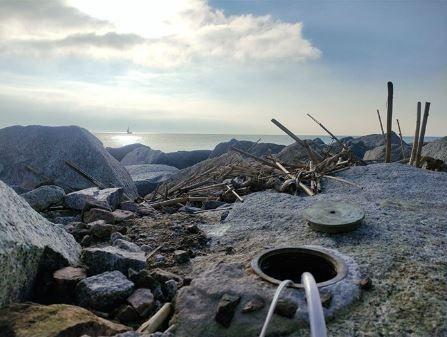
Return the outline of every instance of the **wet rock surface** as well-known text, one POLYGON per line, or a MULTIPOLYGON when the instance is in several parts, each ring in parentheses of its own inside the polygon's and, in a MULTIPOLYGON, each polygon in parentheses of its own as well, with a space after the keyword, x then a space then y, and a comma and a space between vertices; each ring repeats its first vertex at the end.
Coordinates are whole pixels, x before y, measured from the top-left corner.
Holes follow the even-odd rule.
POLYGON ((131 329, 121 324, 114 323, 99 317, 87 310, 79 307, 62 304, 56 304, 47 306, 30 303, 24 303, 22 304, 15 304, 0 310, 0 335, 6 337, 69 337, 87 335, 94 337, 97 336, 113 336, 131 329))
POLYGON ((79 282, 76 288, 76 300, 77 304, 83 307, 99 310, 109 310, 121 303, 131 294, 134 287, 134 284, 130 281, 119 271, 112 271, 89 277, 79 282))

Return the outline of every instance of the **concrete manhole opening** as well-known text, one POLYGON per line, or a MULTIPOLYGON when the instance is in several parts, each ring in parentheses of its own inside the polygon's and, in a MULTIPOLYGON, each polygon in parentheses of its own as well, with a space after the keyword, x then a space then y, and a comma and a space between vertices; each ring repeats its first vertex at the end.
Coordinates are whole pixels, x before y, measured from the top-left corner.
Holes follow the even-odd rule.
POLYGON ((347 273, 347 267, 344 261, 338 257, 322 249, 305 247, 289 247, 269 250, 259 255, 252 260, 252 268, 261 278, 272 283, 277 284, 284 280, 292 280, 295 287, 302 287, 301 280, 301 275, 305 272, 310 272, 315 278, 318 287, 321 287, 336 283, 344 278, 347 273))

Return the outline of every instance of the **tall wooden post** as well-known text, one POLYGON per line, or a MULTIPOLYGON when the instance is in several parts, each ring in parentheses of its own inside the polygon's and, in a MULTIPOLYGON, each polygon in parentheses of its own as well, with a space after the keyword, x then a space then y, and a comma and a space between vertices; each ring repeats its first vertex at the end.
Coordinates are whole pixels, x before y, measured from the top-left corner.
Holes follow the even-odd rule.
POLYGON ((386 138, 385 136, 382 122, 379 110, 377 108, 377 115, 379 120, 381 132, 384 139, 384 145, 386 142, 386 138))
POLYGON ((423 118, 420 133, 418 144, 418 147, 416 159, 416 166, 418 167, 420 166, 421 154, 424 141, 425 134, 427 122, 429 114, 430 102, 426 102, 425 105, 423 118))
POLYGON ((387 139, 386 146, 386 153, 385 162, 390 164, 391 160, 391 143, 392 121, 393 99, 393 83, 388 81, 387 86, 388 90, 387 111, 387 130, 386 141, 387 139))
POLYGON ((396 119, 397 124, 398 128, 399 135, 400 139, 400 143, 402 159, 405 159, 405 156, 403 144, 403 139, 401 130, 400 126, 399 119, 396 119))
POLYGON ((411 165, 415 165, 417 153, 419 138, 420 127, 421 113, 421 102, 417 102, 417 113, 416 126, 413 143, 411 155, 409 164, 411 165))

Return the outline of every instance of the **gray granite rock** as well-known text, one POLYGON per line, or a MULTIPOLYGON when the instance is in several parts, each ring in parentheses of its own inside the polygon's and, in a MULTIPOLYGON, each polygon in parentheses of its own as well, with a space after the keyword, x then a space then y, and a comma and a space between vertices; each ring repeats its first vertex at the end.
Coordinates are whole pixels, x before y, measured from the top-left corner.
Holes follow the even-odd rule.
POLYGON ((70 193, 65 196, 64 200, 66 207, 73 209, 80 210, 84 210, 87 203, 92 203, 98 208, 102 208, 108 210, 115 210, 119 204, 121 200, 123 193, 123 188, 109 188, 100 190, 100 189, 96 187, 86 189, 70 193))
MULTIPOLYGON (((371 149, 365 152, 363 160, 378 161, 385 161, 386 146, 381 144, 381 146, 371 149)), ((391 161, 398 161, 404 159, 402 156, 402 150, 400 144, 392 144, 391 149, 391 161)), ((404 155, 406 159, 410 158, 411 152, 411 146, 404 144, 404 155)))
POLYGON ((114 218, 114 222, 123 222, 123 221, 132 219, 136 217, 135 213, 130 211, 118 209, 114 211, 113 210, 112 214, 114 218))
POLYGON ((430 142, 423 146, 422 151, 422 155, 424 156, 428 156, 433 158, 442 160, 447 163, 447 137, 443 137, 443 138, 430 142))
POLYGON ((32 189, 43 183, 61 186, 66 192, 83 189, 93 186, 90 182, 67 166, 65 161, 71 161, 83 170, 106 186, 123 187, 125 192, 129 197, 134 198, 138 196, 136 188, 129 174, 120 163, 107 152, 100 141, 93 135, 85 129, 75 126, 66 126, 54 127, 31 125, 33 126, 14 126, 0 129, 0 163, 2 163, 2 169, 0 173, 0 179, 11 185, 16 185, 32 189), (26 167, 31 167, 39 173, 33 173, 26 167))
POLYGON ((134 143, 136 144, 131 144, 116 148, 107 147, 106 149, 116 160, 121 161, 127 153, 128 153, 139 147, 144 147, 146 146, 140 143, 134 143))
POLYGON ((251 154, 261 157, 265 155, 272 154, 276 154, 280 152, 285 146, 271 143, 256 143, 251 141, 232 139, 230 141, 226 142, 219 143, 212 151, 209 156, 209 158, 214 158, 231 151, 232 146, 245 151, 251 150, 250 151, 251 154))
POLYGON ((151 192, 160 184, 168 179, 172 175, 180 171, 175 167, 158 164, 147 164, 143 165, 132 165, 126 166, 126 170, 128 171, 132 178, 137 188, 139 195, 143 197, 151 192))
POLYGON ((79 263, 80 246, 76 242, 71 234, 67 233, 63 227, 50 222, 34 211, 28 203, 0 180, 0 303, 1 307, 13 301, 25 300, 30 298, 32 288, 39 271, 51 273, 57 268, 70 264, 75 265, 79 263))
POLYGON ((144 252, 131 252, 112 246, 108 246, 104 247, 93 247, 84 249, 82 253, 82 260, 88 268, 89 274, 98 274, 107 271, 117 270, 127 275, 129 267, 136 271, 138 271, 145 268, 146 262, 144 252))
POLYGON ((89 223, 102 220, 106 222, 106 223, 113 224, 115 223, 115 217, 113 213, 109 211, 99 208, 93 208, 83 214, 83 218, 84 222, 89 223))
POLYGON ((154 297, 150 289, 144 288, 139 288, 134 291, 127 299, 127 301, 138 313, 142 317, 146 317, 155 307, 155 302, 154 297))
POLYGON ((113 246, 117 247, 123 250, 125 250, 131 252, 142 252, 142 249, 136 244, 131 242, 124 239, 119 238, 117 239, 116 239, 112 242, 113 246))
POLYGON ((62 204, 65 195, 65 191, 61 187, 53 185, 44 185, 21 195, 30 205, 34 209, 38 211, 42 211, 47 209, 51 206, 59 205, 62 204))
POLYGON ((76 300, 77 304, 83 307, 107 311, 112 309, 121 303, 123 303, 132 292, 135 285, 130 281, 119 271, 111 271, 86 278, 79 282, 76 287, 76 300))
POLYGON ((99 220, 86 224, 86 229, 89 230, 89 234, 94 236, 99 239, 104 241, 110 239, 111 235, 119 230, 118 226, 108 224, 103 220, 99 220))

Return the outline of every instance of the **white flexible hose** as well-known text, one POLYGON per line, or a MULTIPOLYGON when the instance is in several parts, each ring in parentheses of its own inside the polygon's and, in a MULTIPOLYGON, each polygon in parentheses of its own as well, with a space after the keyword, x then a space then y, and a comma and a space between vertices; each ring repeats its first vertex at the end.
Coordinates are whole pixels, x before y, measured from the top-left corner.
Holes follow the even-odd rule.
POLYGON ((318 288, 315 280, 311 273, 306 272, 302 274, 301 280, 304 287, 306 296, 309 318, 310 323, 311 337, 327 337, 327 333, 323 309, 318 288))
POLYGON ((259 337, 265 337, 267 330, 269 324, 273 315, 275 309, 281 292, 286 286, 292 283, 294 283, 290 280, 285 280, 281 282, 276 291, 273 299, 271 304, 265 321, 260 334, 259 337))

